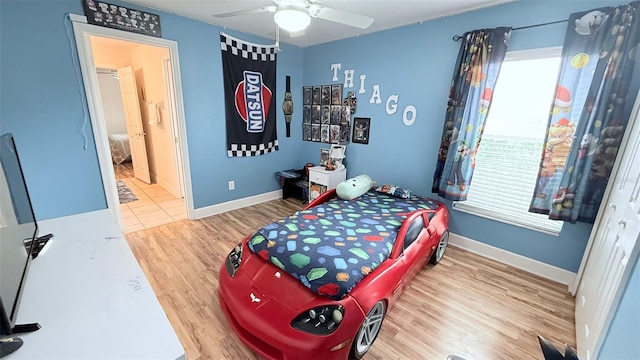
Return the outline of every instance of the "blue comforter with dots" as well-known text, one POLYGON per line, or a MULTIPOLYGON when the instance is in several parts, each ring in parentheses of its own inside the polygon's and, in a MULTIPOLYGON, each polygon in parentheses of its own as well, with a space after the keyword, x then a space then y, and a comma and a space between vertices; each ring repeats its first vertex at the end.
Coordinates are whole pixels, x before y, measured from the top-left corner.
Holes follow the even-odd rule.
POLYGON ((298 212, 264 227, 252 235, 247 243, 250 250, 287 272, 317 294, 337 300, 342 299, 367 275, 389 257, 397 234, 404 219, 413 212, 420 209, 435 209, 439 206, 432 200, 416 196, 404 199, 371 190, 353 201, 335 198, 312 208, 298 212))

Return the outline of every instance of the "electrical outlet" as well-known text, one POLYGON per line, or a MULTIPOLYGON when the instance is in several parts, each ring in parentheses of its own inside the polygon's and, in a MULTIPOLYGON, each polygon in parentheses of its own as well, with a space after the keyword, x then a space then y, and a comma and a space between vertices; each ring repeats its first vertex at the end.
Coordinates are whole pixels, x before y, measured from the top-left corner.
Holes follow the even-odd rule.
POLYGON ((228 182, 228 186, 229 190, 234 190, 235 188, 235 182, 232 180, 228 182))

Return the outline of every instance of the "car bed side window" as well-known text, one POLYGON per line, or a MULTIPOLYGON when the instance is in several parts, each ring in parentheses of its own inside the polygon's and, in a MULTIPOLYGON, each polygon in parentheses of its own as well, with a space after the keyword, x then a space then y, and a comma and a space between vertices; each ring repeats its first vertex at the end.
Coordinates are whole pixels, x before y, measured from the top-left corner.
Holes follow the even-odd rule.
POLYGON ((409 226, 409 228, 406 233, 404 240, 404 249, 408 248, 418 237, 420 233, 424 227, 424 221, 423 216, 419 216, 413 220, 409 226))

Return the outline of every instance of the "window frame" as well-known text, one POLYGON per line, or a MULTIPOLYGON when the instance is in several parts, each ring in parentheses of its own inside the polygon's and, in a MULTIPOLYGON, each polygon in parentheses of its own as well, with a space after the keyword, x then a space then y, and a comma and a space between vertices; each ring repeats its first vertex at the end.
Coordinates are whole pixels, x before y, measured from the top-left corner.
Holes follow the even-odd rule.
MULTIPOLYGON (((557 220, 549 220, 552 221, 559 221, 561 225, 557 229, 549 227, 527 223, 519 219, 513 219, 507 214, 488 210, 469 203, 466 201, 454 201, 451 206, 454 210, 485 218, 495 221, 543 233, 558 237, 562 229, 565 222, 557 220)), ((506 53, 504 61, 512 61, 533 60, 544 59, 552 57, 561 57, 562 53, 562 46, 510 51, 506 53)), ((553 104, 550 102, 549 107, 553 104)), ((542 214, 537 215, 544 216, 542 214)))

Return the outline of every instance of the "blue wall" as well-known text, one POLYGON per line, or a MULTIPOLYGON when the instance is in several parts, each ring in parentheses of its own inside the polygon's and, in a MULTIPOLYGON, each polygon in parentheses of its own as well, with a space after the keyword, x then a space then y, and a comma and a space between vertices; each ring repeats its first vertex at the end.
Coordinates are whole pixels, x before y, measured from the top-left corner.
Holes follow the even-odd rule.
MULTIPOLYGON (((358 98, 356 116, 372 118, 369 145, 353 144, 348 145, 346 162, 349 177, 365 172, 379 183, 391 182, 410 188, 419 193, 429 194, 441 135, 451 77, 460 44, 451 40, 452 36, 474 29, 503 26, 515 27, 567 19, 570 13, 622 3, 610 1, 519 1, 498 6, 377 33, 311 47, 304 51, 304 85, 344 83, 344 69, 355 69, 354 88, 343 91, 356 91, 358 98), (404 126, 402 114, 404 108, 411 103, 417 110, 415 123, 411 126, 404 126), (385 104, 390 94, 399 94, 398 111, 395 115, 387 115, 385 104), (382 104, 369 104, 374 84, 380 84, 382 104), (332 63, 342 63, 337 82, 332 81, 332 63), (366 75, 365 94, 359 94, 360 75, 366 75)), ((559 238, 456 211, 452 211, 450 228, 454 233, 574 272, 578 270, 591 228, 590 224, 565 224, 559 238)), ((518 50, 562 45, 567 23, 557 24, 512 32, 509 50, 518 50)), ((304 153, 317 154, 322 144, 303 142, 304 153)))
MULTIPOLYGON (((87 147, 80 130, 84 121, 82 108, 86 101, 80 94, 72 59, 78 64, 77 55, 67 36, 69 21, 64 19, 67 13, 83 14, 80 1, 4 1, 0 2, 1 83, 0 132, 13 132, 20 152, 36 215, 39 220, 106 208, 106 203, 90 121, 86 123, 87 147), (24 19, 38 19, 25 26, 24 19)), ((178 41, 194 202, 197 208, 280 189, 273 172, 293 167, 301 167, 307 161, 299 151, 302 133, 299 126, 293 126, 291 138, 286 138, 283 115, 279 105, 283 101, 285 76, 290 74, 294 90, 302 87, 302 48, 283 45, 283 52, 278 55, 277 116, 280 151, 254 158, 231 159, 226 156, 226 147, 222 72, 219 36, 221 28, 166 13, 152 11, 161 15, 163 38, 178 41), (228 180, 235 180, 236 191, 227 190, 228 180)), ((273 41, 228 31, 232 35, 251 41, 267 44, 273 41)), ((301 103, 301 92, 293 92, 293 102, 301 103)), ((301 123, 301 111, 294 112, 294 122, 301 123)))
POLYGON ((71 53, 64 24, 64 16, 66 12, 82 13, 81 1, 61 2, 2 2, 0 4, 0 41, 1 47, 0 80, 0 132, 13 132, 38 220, 104 208, 106 201, 102 186, 90 121, 85 126, 86 142, 80 131, 84 119, 82 110, 85 99, 80 97, 78 85, 72 63, 72 56, 77 60, 77 55, 71 53), (38 19, 29 26, 24 26, 24 19, 38 19))

